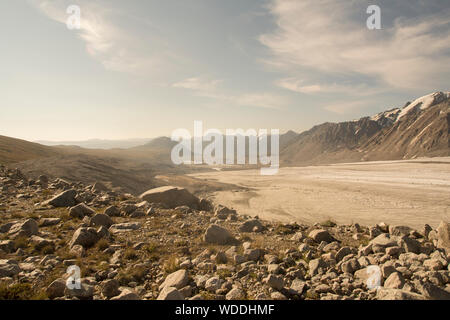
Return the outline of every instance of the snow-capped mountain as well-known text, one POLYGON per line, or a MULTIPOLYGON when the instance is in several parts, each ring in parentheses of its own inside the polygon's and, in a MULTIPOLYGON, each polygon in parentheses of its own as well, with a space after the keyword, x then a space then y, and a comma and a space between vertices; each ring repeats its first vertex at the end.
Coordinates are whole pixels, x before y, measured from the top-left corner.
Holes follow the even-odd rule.
POLYGON ((371 117, 365 117, 358 120, 338 123, 326 123, 316 126, 309 130, 290 138, 288 143, 281 149, 281 159, 284 164, 295 165, 362 161, 371 160, 383 160, 408 159, 423 156, 450 156, 450 92, 435 92, 419 98, 401 108, 396 108, 381 112, 371 117))
POLYGON ((450 98, 450 92, 435 92, 418 98, 412 102, 408 102, 403 108, 395 108, 387 111, 381 112, 369 118, 377 122, 384 127, 391 125, 395 122, 398 121, 406 115, 412 113, 416 113, 426 109, 442 102, 450 98))

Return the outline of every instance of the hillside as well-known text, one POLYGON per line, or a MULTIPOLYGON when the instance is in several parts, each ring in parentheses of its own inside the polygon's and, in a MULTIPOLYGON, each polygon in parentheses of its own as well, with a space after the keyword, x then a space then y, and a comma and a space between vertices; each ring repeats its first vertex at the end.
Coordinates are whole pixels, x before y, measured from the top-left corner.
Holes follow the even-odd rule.
POLYGON ((56 156, 61 153, 57 149, 30 142, 24 140, 12 138, 4 136, 0 136, 0 163, 7 164, 28 160, 46 157, 56 156))

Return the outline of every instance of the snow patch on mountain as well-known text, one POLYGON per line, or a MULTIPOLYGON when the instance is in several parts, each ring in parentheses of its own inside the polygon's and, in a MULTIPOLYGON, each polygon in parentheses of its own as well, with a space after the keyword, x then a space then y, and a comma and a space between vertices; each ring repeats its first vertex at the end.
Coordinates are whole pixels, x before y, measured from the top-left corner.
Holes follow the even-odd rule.
POLYGON ((434 105, 444 101, 450 98, 450 92, 437 92, 430 94, 419 98, 414 101, 402 109, 397 118, 396 121, 400 120, 402 117, 409 113, 414 111, 415 112, 417 111, 426 109, 434 105))

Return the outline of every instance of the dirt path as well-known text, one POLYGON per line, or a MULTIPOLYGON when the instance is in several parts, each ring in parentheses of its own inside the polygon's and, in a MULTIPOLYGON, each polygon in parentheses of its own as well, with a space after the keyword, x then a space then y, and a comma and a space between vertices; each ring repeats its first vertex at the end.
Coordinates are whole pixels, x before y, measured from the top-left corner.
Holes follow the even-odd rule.
POLYGON ((441 220, 450 221, 450 157, 445 158, 422 159, 405 161, 374 162, 290 168, 281 168, 279 174, 272 176, 261 176, 258 170, 212 172, 190 175, 198 179, 235 185, 249 189, 251 191, 221 190, 211 194, 214 201, 235 208, 238 212, 267 219, 288 222, 294 221, 312 223, 331 219, 339 223, 348 223, 357 222, 366 226, 383 221, 387 223, 408 225, 420 229, 426 222, 435 228, 441 220))

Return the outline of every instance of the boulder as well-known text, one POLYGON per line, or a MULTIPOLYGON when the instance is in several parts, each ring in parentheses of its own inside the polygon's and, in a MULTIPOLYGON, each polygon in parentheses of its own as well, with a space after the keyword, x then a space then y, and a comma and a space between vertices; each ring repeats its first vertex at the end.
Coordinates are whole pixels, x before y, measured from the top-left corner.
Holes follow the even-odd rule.
POLYGON ((76 202, 75 198, 77 193, 75 189, 71 189, 63 192, 57 195, 51 199, 44 202, 45 205, 51 205, 54 207, 68 207, 75 206, 76 202))
POLYGON ((378 246, 386 248, 387 247, 391 247, 396 246, 398 245, 397 238, 396 236, 391 236, 388 234, 382 233, 369 242, 372 246, 378 246))
POLYGON ((226 300, 242 300, 245 298, 245 294, 244 291, 239 288, 234 288, 228 292, 225 297, 226 300))
POLYGON ((184 297, 176 288, 172 287, 164 287, 159 294, 157 300, 184 300, 184 297))
POLYGON ((313 230, 309 233, 309 237, 318 243, 320 243, 323 241, 329 243, 335 241, 335 240, 330 234, 327 230, 321 229, 315 229, 317 230, 313 230))
POLYGON ((69 215, 74 218, 82 219, 86 216, 91 216, 95 214, 95 211, 89 207, 85 204, 83 203, 81 203, 69 209, 69 215))
POLYGON ((47 287, 46 292, 47 296, 51 299, 53 299, 58 298, 64 296, 65 291, 66 287, 66 283, 64 279, 58 279, 54 281, 47 287))
POLYGON ((405 283, 405 281, 402 275, 398 272, 394 272, 389 275, 389 277, 385 280, 384 285, 384 287, 390 289, 402 289, 405 283))
POLYGON ((37 222, 33 219, 28 219, 22 222, 18 222, 10 227, 8 234, 14 237, 30 237, 33 235, 37 235, 38 233, 38 226, 37 222))
POLYGON ((108 215, 99 213, 97 214, 95 214, 90 220, 90 226, 94 227, 95 226, 103 226, 107 228, 108 228, 115 223, 113 221, 108 215))
POLYGON ((107 207, 103 213, 111 217, 117 217, 121 215, 120 209, 117 206, 114 205, 107 207))
POLYGON ((13 263, 13 261, 7 260, 0 260, 0 278, 7 277, 12 277, 20 273, 21 272, 21 268, 19 267, 17 263, 13 263))
POLYGON ((438 242, 437 244, 438 248, 441 248, 447 251, 447 253, 450 253, 450 223, 447 223, 443 221, 441 221, 437 229, 437 238, 438 242))
POLYGON ((66 286, 65 289, 65 295, 69 297, 75 297, 81 300, 91 300, 94 294, 94 287, 90 285, 83 283, 82 282, 80 290, 76 288, 70 289, 70 288, 66 286))
POLYGON ((40 227, 44 227, 53 226, 59 224, 61 222, 61 218, 44 218, 40 219, 40 227))
POLYGON ((164 282, 160 285, 159 290, 161 290, 166 287, 173 287, 177 289, 180 289, 184 287, 188 284, 189 280, 188 272, 184 269, 181 269, 167 276, 164 282))
POLYGON ((406 226, 402 226, 390 225, 389 228, 389 234, 391 235, 403 237, 401 236, 408 236, 412 230, 410 227, 406 226))
POLYGON ((319 269, 320 268, 321 268, 325 269, 327 266, 326 262, 323 259, 319 258, 318 259, 314 259, 309 262, 309 272, 311 276, 315 276, 318 273, 319 269))
POLYGON ((14 251, 15 251, 15 245, 14 241, 10 240, 2 240, 4 241, 0 241, 0 250, 6 253, 10 253, 14 251))
POLYGON ((221 245, 229 244, 229 243, 234 241, 235 239, 234 238, 228 230, 219 226, 215 224, 209 226, 205 233, 204 237, 204 241, 208 243, 213 243, 221 245))
POLYGON ((381 300, 425 300, 427 299, 423 296, 419 294, 406 291, 398 289, 380 288, 377 291, 376 299, 381 300))
POLYGON ((96 182, 96 184, 95 182, 91 189, 92 192, 98 192, 96 193, 102 192, 106 192, 110 190, 104 185, 104 184, 100 182, 96 182))
POLYGON ((80 228, 76 230, 70 242, 69 243, 69 247, 71 248, 76 245, 80 245, 84 247, 85 248, 91 247, 96 244, 97 241, 99 240, 97 232, 95 228, 91 228, 81 227, 80 228))
POLYGON ((259 232, 263 230, 264 228, 264 227, 261 222, 257 219, 251 219, 253 220, 248 220, 243 223, 239 228, 239 231, 242 232, 259 232))
POLYGON ((114 233, 118 233, 130 231, 135 230, 137 230, 141 228, 141 224, 136 222, 129 222, 131 223, 126 223, 114 224, 109 228, 109 232, 114 233))
POLYGON ((150 203, 161 203, 165 205, 169 208, 174 208, 180 206, 186 205, 193 209, 197 209, 199 204, 199 199, 186 190, 187 189, 171 186, 165 186, 163 187, 155 188, 147 191, 140 195, 140 198, 150 203))
POLYGON ((119 295, 112 298, 110 299, 113 300, 141 300, 139 296, 136 293, 129 289, 124 289, 119 295))
POLYGON ((101 283, 101 291, 103 296, 107 298, 110 298, 118 296, 120 294, 119 287, 119 283, 117 280, 113 279, 109 279, 101 283))
POLYGON ((282 277, 270 274, 264 280, 265 284, 266 283, 272 288, 279 291, 283 289, 284 285, 284 281, 282 277))

